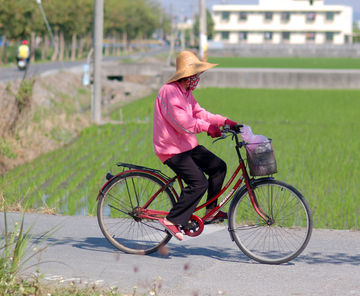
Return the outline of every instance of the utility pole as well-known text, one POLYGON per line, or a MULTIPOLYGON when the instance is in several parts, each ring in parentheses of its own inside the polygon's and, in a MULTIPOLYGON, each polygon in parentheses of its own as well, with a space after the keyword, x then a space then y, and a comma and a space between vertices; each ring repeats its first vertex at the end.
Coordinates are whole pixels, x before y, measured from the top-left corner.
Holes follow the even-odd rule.
POLYGON ((94 17, 95 19, 94 26, 94 77, 93 92, 91 108, 92 117, 92 121, 98 124, 101 122, 101 71, 102 53, 103 31, 103 18, 104 0, 94 0, 94 17))
POLYGON ((200 24, 200 28, 199 32, 200 32, 199 38, 200 44, 200 58, 206 61, 207 57, 207 32, 206 9, 206 5, 205 0, 199 0, 199 6, 200 24))
POLYGON ((182 12, 181 19, 181 49, 182 51, 185 50, 185 22, 184 9, 182 9, 181 12, 182 12))
POLYGON ((173 5, 171 2, 170 7, 170 16, 171 24, 170 41, 170 49, 167 60, 167 66, 170 66, 171 64, 171 60, 175 50, 175 44, 174 27, 174 22, 173 9, 173 5))

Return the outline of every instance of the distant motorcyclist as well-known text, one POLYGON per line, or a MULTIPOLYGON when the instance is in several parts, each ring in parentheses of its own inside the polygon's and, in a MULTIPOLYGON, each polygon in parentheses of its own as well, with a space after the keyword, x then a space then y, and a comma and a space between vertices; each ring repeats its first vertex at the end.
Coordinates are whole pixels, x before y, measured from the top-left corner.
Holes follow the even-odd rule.
POLYGON ((25 60, 27 66, 28 62, 29 64, 30 58, 30 49, 26 40, 23 40, 17 50, 17 54, 16 59, 19 66, 19 61, 25 60))

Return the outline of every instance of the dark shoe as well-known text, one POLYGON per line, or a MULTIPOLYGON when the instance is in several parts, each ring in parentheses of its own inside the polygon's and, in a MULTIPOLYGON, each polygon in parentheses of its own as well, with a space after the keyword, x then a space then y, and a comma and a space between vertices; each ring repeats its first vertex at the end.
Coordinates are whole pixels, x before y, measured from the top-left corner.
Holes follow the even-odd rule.
POLYGON ((207 218, 204 220, 204 224, 208 224, 219 223, 223 222, 226 219, 228 219, 228 214, 222 211, 218 211, 215 216, 211 216, 207 218))

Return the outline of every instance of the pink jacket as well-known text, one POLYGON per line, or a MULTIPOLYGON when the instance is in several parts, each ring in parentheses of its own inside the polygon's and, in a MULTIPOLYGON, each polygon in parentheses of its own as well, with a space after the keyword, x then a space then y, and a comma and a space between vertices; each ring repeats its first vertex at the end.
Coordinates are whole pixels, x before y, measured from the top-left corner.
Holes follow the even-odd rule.
POLYGON ((215 115, 202 108, 195 99, 191 91, 187 91, 179 82, 174 82, 163 85, 159 92, 155 102, 153 124, 153 140, 154 150, 159 159, 163 162, 175 155, 195 148, 198 144, 195 134, 208 130, 210 124, 215 124, 219 126, 223 126, 226 118, 220 115, 215 115))

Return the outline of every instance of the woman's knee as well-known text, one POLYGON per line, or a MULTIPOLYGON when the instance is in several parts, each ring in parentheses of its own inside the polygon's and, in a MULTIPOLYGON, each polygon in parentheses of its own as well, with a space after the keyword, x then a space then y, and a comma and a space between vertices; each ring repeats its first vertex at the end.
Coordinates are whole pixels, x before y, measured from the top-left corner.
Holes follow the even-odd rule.
POLYGON ((227 165, 226 164, 222 159, 219 165, 219 171, 226 173, 227 169, 227 165))
POLYGON ((227 171, 227 167, 226 163, 222 160, 220 159, 218 163, 217 167, 213 175, 214 177, 218 176, 222 176, 225 177, 227 171))
POLYGON ((194 185, 194 191, 195 189, 197 193, 198 192, 201 196, 207 191, 209 184, 209 183, 206 177, 204 175, 204 177, 201 181, 194 185))

